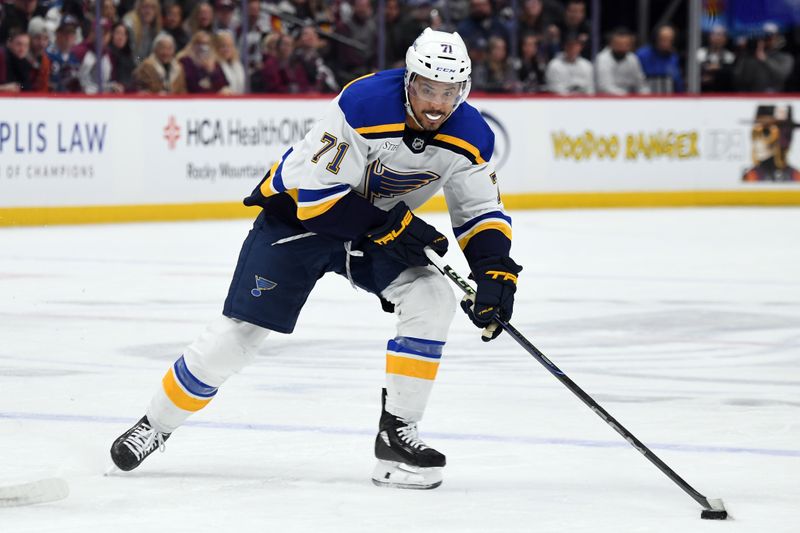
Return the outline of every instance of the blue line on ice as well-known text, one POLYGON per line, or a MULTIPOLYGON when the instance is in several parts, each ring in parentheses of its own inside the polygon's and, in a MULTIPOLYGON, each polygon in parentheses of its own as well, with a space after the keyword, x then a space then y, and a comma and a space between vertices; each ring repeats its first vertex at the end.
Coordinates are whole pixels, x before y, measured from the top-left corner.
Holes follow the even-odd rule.
MULTIPOLYGON (((482 441, 539 445, 574 446, 589 448, 626 448, 630 446, 626 441, 606 441, 582 439, 555 438, 449 433, 426 432, 426 436, 432 439, 474 441, 482 441)), ((245 430, 285 433, 304 432, 340 435, 374 435, 374 431, 354 428, 297 425, 221 422, 187 421, 184 426, 212 429, 245 430)), ((650 449, 713 454, 747 454, 782 457, 800 457, 800 450, 719 446, 697 445, 669 443, 654 443, 647 444, 650 449)), ((102 416, 8 412, 0 412, 0 419, 60 422, 76 422, 130 425, 134 420, 129 418, 102 416)))

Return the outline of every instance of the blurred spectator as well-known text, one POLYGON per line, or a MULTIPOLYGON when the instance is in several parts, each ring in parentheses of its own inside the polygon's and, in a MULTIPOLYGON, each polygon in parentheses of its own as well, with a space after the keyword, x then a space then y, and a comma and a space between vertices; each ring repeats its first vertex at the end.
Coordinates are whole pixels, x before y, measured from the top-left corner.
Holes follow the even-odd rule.
POLYGON ((341 43, 336 43, 334 64, 337 68, 336 77, 342 83, 346 83, 369 73, 374 69, 376 60, 377 26, 370 0, 354 0, 352 18, 346 22, 340 22, 335 30, 342 35, 354 40, 364 46, 363 50, 341 43))
POLYGON ((235 45, 234 36, 232 32, 228 30, 220 30, 215 34, 214 41, 215 52, 218 58, 219 64, 226 78, 230 94, 244 94, 246 88, 245 73, 244 68, 240 60, 239 53, 235 45))
POLYGON ((323 93, 330 92, 338 92, 340 87, 336 80, 332 70, 325 63, 320 53, 321 46, 323 46, 315 28, 311 26, 306 26, 301 29, 297 42, 295 54, 299 62, 303 67, 306 73, 307 78, 311 84, 314 91, 323 93))
MULTIPOLYGON (((284 13, 296 18, 307 21, 313 21, 314 17, 308 0, 282 0, 277 3, 277 9, 280 13, 284 13)), ((289 30, 296 29, 293 27, 286 27, 285 25, 284 29, 289 30)))
POLYGON ((684 82, 681 74, 680 61, 677 53, 674 48, 675 32, 673 26, 665 25, 656 29, 654 37, 654 44, 644 46, 636 52, 650 88, 650 93, 663 94, 684 93, 684 82))
POLYGON ((0 91, 9 92, 28 92, 33 90, 33 66, 28 59, 30 44, 30 39, 28 35, 16 27, 10 29, 8 41, 3 53, 5 66, 5 73, 0 86, 0 91))
POLYGON ((80 92, 80 84, 78 78, 78 71, 81 63, 73 51, 76 39, 77 20, 71 15, 65 15, 56 31, 55 42, 46 50, 51 64, 50 80, 49 81, 51 89, 56 92, 80 92))
POLYGON ((561 31, 560 26, 553 24, 547 26, 546 30, 539 40, 539 56, 546 62, 550 61, 562 50, 561 41, 561 31))
POLYGON ((405 54, 408 47, 407 41, 409 33, 405 31, 401 15, 400 0, 385 0, 385 24, 386 34, 384 51, 386 68, 396 68, 400 67, 404 64, 405 54))
POLYGON ((791 55, 780 50, 784 43, 776 25, 768 22, 764 27, 764 35, 749 41, 746 51, 738 60, 733 68, 733 81, 735 90, 741 92, 783 92, 786 88, 787 81, 794 67, 794 60, 791 55))
POLYGON ((265 55, 261 78, 261 92, 270 93, 301 93, 308 92, 311 88, 304 67, 293 54, 294 46, 291 36, 279 34, 271 34, 266 39, 267 43, 266 47, 267 51, 265 55))
POLYGON ((520 84, 520 91, 528 93, 533 93, 542 91, 545 87, 545 74, 546 62, 542 61, 538 49, 538 37, 533 34, 525 34, 521 41, 519 63, 517 69, 517 74, 520 84))
POLYGON ((153 53, 138 66, 133 74, 136 90, 153 94, 186 94, 186 83, 182 66, 175 58, 176 46, 173 37, 166 33, 162 33, 155 37, 153 45, 153 53))
POLYGON ((96 94, 100 92, 105 92, 120 93, 124 90, 122 86, 112 80, 112 64, 110 56, 109 45, 111 37, 111 22, 104 19, 100 23, 102 30, 102 43, 103 47, 102 54, 99 60, 95 54, 94 46, 88 47, 82 60, 79 72, 79 77, 84 94, 96 94), (101 83, 97 83, 99 75, 101 83))
POLYGON ((236 31, 239 25, 238 20, 235 20, 236 6, 233 0, 216 0, 215 2, 214 19, 215 17, 214 26, 215 32, 222 30, 236 31))
POLYGON ((623 95, 634 94, 648 94, 649 90, 638 57, 631 52, 633 45, 633 36, 629 30, 621 28, 613 32, 608 46, 598 54, 595 63, 595 67, 597 79, 597 94, 623 95))
POLYGON ((538 36, 542 36, 550 25, 554 25, 554 20, 549 18, 544 8, 543 0, 524 0, 521 6, 518 22, 519 33, 523 34, 533 34, 538 36))
POLYGON ((524 0, 522 4, 517 22, 517 26, 523 35, 529 34, 538 35, 543 35, 544 29, 554 22, 544 18, 544 5, 541 0, 524 0))
POLYGON ((116 2, 117 6, 118 19, 122 19, 126 14, 133 10, 135 6, 136 0, 113 0, 116 2))
POLYGON ((49 80, 51 69, 51 62, 46 52, 50 39, 47 24, 43 18, 36 16, 31 19, 28 28, 28 34, 30 38, 30 42, 29 61, 32 66, 32 90, 35 92, 49 92, 49 80))
POLYGON ((509 34, 506 27, 493 13, 493 9, 490 0, 470 0, 470 5, 469 16, 458 24, 457 31, 468 45, 476 42, 481 39, 488 43, 491 36, 497 36, 503 39, 508 47, 509 41, 509 34))
MULTIPOLYGON (((431 0, 407 0, 403 5, 406 11, 399 15, 399 19, 390 26, 387 18, 387 46, 392 45, 392 54, 387 53, 386 68, 402 68, 405 64, 405 53, 414 40, 427 27, 431 25, 434 10, 431 0)), ((390 9, 387 1, 387 17, 390 9)))
POLYGON ((45 8, 37 6, 37 0, 14 0, 14 3, 7 3, 2 6, 2 23, 0 23, 0 43, 5 44, 11 34, 11 30, 15 29, 19 32, 26 33, 30 20, 35 16, 46 17, 47 11, 45 8))
POLYGON ((485 61, 473 66, 473 86, 476 90, 490 92, 513 92, 517 90, 519 85, 515 70, 508 57, 506 42, 501 36, 492 36, 488 42, 488 53, 485 61))
POLYGON ((130 31, 131 39, 131 47, 134 58, 137 64, 144 60, 151 52, 152 43, 156 35, 161 32, 162 22, 159 0, 137 0, 134 10, 128 13, 123 17, 123 21, 130 31))
POLYGON ((276 12, 288 15, 285 19, 278 16, 279 23, 277 28, 284 33, 293 34, 299 31, 303 25, 312 22, 320 25, 332 23, 334 19, 329 4, 334 3, 326 0, 281 0, 277 5, 276 12), (288 18, 298 19, 302 23, 298 23, 288 18))
POLYGON ((550 92, 563 96, 572 95, 589 95, 594 94, 594 76, 593 67, 590 61, 581 56, 581 52, 584 47, 584 42, 579 34, 571 33, 564 44, 564 51, 558 55, 548 64, 546 72, 547 85, 550 92))
MULTIPOLYGON (((584 43, 589 42, 591 30, 590 24, 587 20, 587 12, 585 0, 568 0, 564 14, 564 18, 560 26, 562 49, 566 44, 566 40, 578 38, 584 43)), ((585 58, 589 59, 588 48, 583 54, 585 58)))
POLYGON ((701 69, 701 92, 724 92, 731 89, 731 82, 730 78, 731 68, 735 60, 735 54, 726 48, 727 40, 726 30, 721 26, 715 26, 708 36, 708 46, 700 48, 697 53, 697 59, 701 69))
POLYGON ((45 19, 48 23, 48 28, 58 28, 65 17, 70 17, 76 26, 75 37, 76 35, 76 42, 81 42, 84 36, 82 28, 90 23, 86 16, 83 0, 62 0, 60 4, 56 4, 48 10, 45 19))
POLYGON ((271 16, 261 9, 261 4, 259 0, 248 0, 247 6, 248 26, 248 31, 243 40, 241 35, 242 27, 237 35, 239 41, 244 40, 247 51, 248 64, 245 66, 248 73, 252 76, 260 71, 263 61, 263 56, 261 48, 263 39, 271 30, 271 16))
POLYGON ((188 45, 179 55, 179 61, 183 69, 188 93, 200 93, 204 94, 221 93, 226 93, 228 89, 227 81, 223 72, 215 57, 211 44, 211 37, 208 32, 201 30, 193 35, 188 45))
POLYGON ((185 24, 188 33, 191 40, 198 31, 204 31, 208 33, 213 33, 214 13, 211 4, 204 0, 195 5, 190 15, 185 24))
POLYGON ((430 22, 429 27, 436 31, 444 31, 453 33, 454 29, 453 25, 446 22, 442 15, 440 10, 436 9, 432 9, 430 13, 430 22))
MULTIPOLYGON (((467 17, 469 13, 469 8, 470 0, 448 0, 445 2, 441 2, 440 6, 447 14, 447 18, 455 23, 458 23, 467 17)), ((407 0, 402 4, 407 6, 410 0, 407 0)))
POLYGON ((177 50, 183 49, 189 41, 190 37, 183 25, 183 12, 180 3, 175 2, 166 4, 164 9, 163 20, 163 26, 162 30, 172 36, 177 50))
POLYGON ((133 88, 133 74, 136 64, 130 44, 129 33, 127 28, 122 22, 117 22, 112 27, 109 49, 112 66, 112 70, 111 81, 115 82, 120 85, 124 92, 130 92, 133 88))
POLYGON ((307 22, 311 21, 318 22, 318 16, 323 15, 326 8, 323 1, 305 0, 281 0, 278 4, 278 8, 279 12, 285 13, 307 22))
POLYGON ((250 72, 250 84, 251 92, 256 93, 265 93, 265 75, 264 66, 267 59, 277 57, 277 46, 280 39, 280 33, 274 32, 265 36, 261 44, 261 67, 250 72))
POLYGON ((105 18, 115 24, 119 19, 119 17, 114 0, 102 0, 101 17, 105 18))

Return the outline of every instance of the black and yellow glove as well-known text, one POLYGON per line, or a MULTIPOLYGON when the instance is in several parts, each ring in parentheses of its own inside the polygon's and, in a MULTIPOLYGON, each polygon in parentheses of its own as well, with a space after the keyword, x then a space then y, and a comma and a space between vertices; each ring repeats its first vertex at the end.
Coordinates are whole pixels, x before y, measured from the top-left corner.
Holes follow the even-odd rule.
POLYGON ((404 202, 400 202, 389 211, 387 221, 382 225, 367 232, 367 237, 395 260, 409 266, 427 266, 430 262, 424 252, 424 247, 429 247, 440 256, 444 256, 447 251, 448 245, 447 238, 432 226, 413 214, 404 202))
POLYGON ((509 321, 512 315, 517 281, 517 277, 522 268, 509 257, 497 257, 480 260, 471 265, 472 271, 472 277, 476 280, 477 286, 476 294, 465 296, 461 302, 461 307, 476 326, 483 329, 482 334, 482 341, 487 342, 497 337, 503 330, 494 319, 499 317, 505 321, 509 321))

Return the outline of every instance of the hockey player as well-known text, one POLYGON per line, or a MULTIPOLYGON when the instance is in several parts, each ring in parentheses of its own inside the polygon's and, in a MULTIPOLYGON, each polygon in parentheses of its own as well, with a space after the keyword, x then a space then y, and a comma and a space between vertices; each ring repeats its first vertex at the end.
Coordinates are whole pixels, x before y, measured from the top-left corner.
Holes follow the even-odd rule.
POLYGON ((145 416, 113 443, 110 454, 117 467, 126 471, 137 467, 191 415, 209 403, 225 380, 252 361, 256 349, 271 331, 291 333, 302 308, 317 279, 329 271, 348 277, 351 283, 380 297, 384 310, 397 313, 397 335, 387 342, 386 379, 375 451, 378 460, 372 478, 375 485, 430 489, 440 485, 446 457, 420 440, 417 427, 429 398, 456 305, 449 282, 430 265, 423 248, 429 247, 442 256, 449 246, 445 236, 411 212, 443 188, 456 238, 469 263, 477 285, 477 296, 460 304, 488 342, 501 332, 494 317, 511 318, 517 274, 522 270, 510 257, 511 220, 503 211, 491 158, 495 136, 479 113, 465 102, 470 88, 471 65, 466 46, 458 34, 425 30, 407 51, 406 68, 379 72, 351 82, 329 106, 326 113, 303 140, 288 149, 244 203, 263 208, 243 245, 221 317, 193 342, 167 372, 151 401, 145 416))

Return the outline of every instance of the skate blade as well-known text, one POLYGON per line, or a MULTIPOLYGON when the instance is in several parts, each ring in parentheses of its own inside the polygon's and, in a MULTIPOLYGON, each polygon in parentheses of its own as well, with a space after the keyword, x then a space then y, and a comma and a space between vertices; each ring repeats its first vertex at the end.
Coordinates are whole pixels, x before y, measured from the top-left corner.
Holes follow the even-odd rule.
POLYGON ((442 484, 442 467, 431 467, 427 468, 417 467, 398 462, 379 460, 372 474, 372 480, 373 484, 379 487, 419 490, 428 490, 436 488, 442 484))

